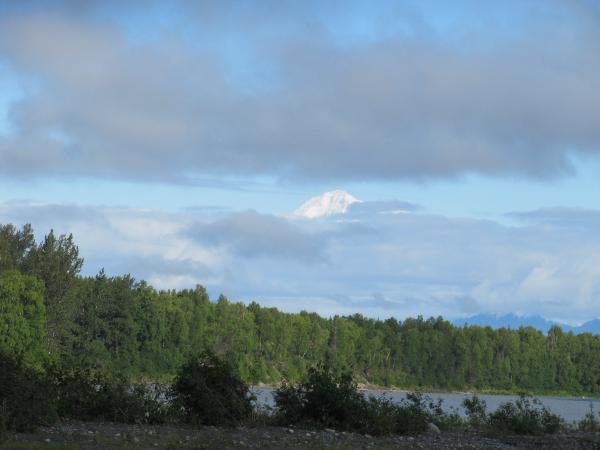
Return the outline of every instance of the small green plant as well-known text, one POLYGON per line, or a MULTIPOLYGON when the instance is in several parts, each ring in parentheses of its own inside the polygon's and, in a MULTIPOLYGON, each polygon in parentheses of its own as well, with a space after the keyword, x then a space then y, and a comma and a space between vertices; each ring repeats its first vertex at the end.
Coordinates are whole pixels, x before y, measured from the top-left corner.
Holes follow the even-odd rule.
POLYGON ((234 370, 232 366, 212 353, 206 352, 192 358, 180 368, 174 383, 171 398, 175 405, 180 405, 189 421, 210 425, 237 424, 249 418, 253 410, 254 396, 250 393, 248 385, 244 383, 234 370))
POLYGON ((538 435, 546 433, 555 433, 560 430, 564 423, 560 417, 550 412, 538 399, 532 398, 523 395, 513 402, 508 402, 501 404, 499 408, 488 416, 488 425, 492 432, 523 434, 524 435, 538 435))
POLYGON ((471 427, 476 428, 480 428, 487 424, 487 419, 487 411, 486 413, 487 406, 486 402, 475 395, 470 398, 464 399, 462 404, 465 410, 467 417, 468 422, 471 427))
POLYGON ((581 421, 577 424, 577 428, 583 431, 596 432, 600 431, 600 414, 598 414, 598 418, 596 417, 597 415, 594 411, 593 405, 590 401, 589 410, 581 421))

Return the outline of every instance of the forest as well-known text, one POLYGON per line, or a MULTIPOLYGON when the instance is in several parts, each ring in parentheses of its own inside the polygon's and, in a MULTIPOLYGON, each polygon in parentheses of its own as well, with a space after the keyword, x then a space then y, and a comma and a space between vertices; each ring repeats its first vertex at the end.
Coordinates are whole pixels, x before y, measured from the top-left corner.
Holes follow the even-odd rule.
POLYGON ((502 329, 475 326, 457 327, 440 317, 376 320, 359 315, 323 317, 311 312, 287 313, 252 302, 248 304, 230 302, 224 295, 213 301, 201 285, 192 289, 159 291, 129 275, 111 276, 102 271, 95 276, 81 276, 83 262, 73 236, 56 235, 51 231, 37 243, 31 225, 20 227, 0 224, 0 352, 15 354, 35 368, 55 361, 70 367, 92 368, 100 372, 118 374, 136 381, 169 380, 190 355, 208 350, 226 359, 245 382, 277 384, 284 380, 295 381, 305 377, 311 367, 324 362, 334 370, 350 370, 358 381, 384 386, 446 390, 501 390, 517 392, 600 394, 600 336, 586 333, 575 335, 554 327, 546 335, 532 328, 502 329))

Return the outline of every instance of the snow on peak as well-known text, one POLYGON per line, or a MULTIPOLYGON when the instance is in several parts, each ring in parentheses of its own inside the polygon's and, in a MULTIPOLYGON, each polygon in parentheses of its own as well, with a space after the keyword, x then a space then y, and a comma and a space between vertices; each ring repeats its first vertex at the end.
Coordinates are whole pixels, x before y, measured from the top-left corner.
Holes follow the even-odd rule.
POLYGON ((310 219, 333 215, 334 214, 345 214, 349 206, 354 203, 359 203, 362 201, 342 190, 334 190, 336 191, 326 192, 320 196, 318 196, 311 198, 301 205, 294 213, 294 215, 310 219))

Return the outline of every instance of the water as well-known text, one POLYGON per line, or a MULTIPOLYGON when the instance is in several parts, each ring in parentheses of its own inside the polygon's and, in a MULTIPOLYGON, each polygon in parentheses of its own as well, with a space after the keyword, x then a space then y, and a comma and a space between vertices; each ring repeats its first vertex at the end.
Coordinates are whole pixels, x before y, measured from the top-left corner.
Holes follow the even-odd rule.
MULTIPOLYGON (((539 396, 538 399, 549 409, 554 413, 560 415, 565 421, 569 422, 578 421, 584 418, 585 414, 589 412, 590 403, 592 403, 595 413, 600 412, 600 398, 561 397, 539 396)), ((470 398, 473 394, 459 393, 426 393, 434 400, 441 398, 443 402, 442 406, 446 411, 450 411, 450 408, 456 408, 460 414, 465 414, 461 404, 465 398, 470 398)), ((486 402, 487 406, 487 411, 491 412, 497 409, 501 403, 518 399, 518 396, 506 395, 484 395, 482 394, 477 396, 486 402)), ((259 406, 274 406, 273 394, 276 389, 263 387, 256 387, 251 390, 257 396, 257 402, 259 406)), ((406 393, 394 391, 366 391, 367 395, 385 395, 395 401, 400 401, 406 397, 406 393)))

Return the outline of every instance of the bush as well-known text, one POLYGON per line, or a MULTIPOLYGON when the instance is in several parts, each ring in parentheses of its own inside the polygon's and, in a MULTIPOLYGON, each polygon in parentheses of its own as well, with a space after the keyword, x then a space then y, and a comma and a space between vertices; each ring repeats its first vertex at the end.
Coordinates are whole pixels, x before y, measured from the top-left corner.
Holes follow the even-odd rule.
POLYGON ((57 419, 52 395, 48 395, 49 385, 44 375, 26 365, 19 357, 7 354, 0 354, 0 426, 5 432, 10 430, 19 432, 30 431, 41 425, 50 425, 57 419))
POLYGON ((171 398, 175 404, 179 404, 187 415, 187 419, 194 422, 210 425, 219 425, 223 424, 234 425, 250 417, 253 410, 253 402, 255 398, 251 395, 248 385, 243 382, 228 363, 208 351, 198 356, 192 358, 180 368, 174 383, 171 398))
POLYGON ((334 374, 329 367, 322 365, 309 369, 306 379, 295 386, 285 384, 274 393, 277 414, 280 420, 289 424, 298 423, 341 429, 352 429, 357 427, 367 408, 364 396, 358 392, 356 384, 349 373, 334 374))
POLYGON ((359 392, 350 373, 335 374, 329 367, 321 365, 310 369, 306 379, 294 386, 286 383, 275 392, 276 415, 280 423, 333 428, 374 435, 379 435, 396 433, 403 434, 418 434, 426 431, 432 421, 442 428, 447 428, 457 421, 462 423, 458 415, 449 415, 442 411, 441 400, 435 403, 430 398, 417 393, 407 394, 407 398, 397 403, 384 396, 377 397, 371 396, 367 398, 359 392))
POLYGON ((168 419, 169 413, 166 403, 158 398, 160 394, 142 385, 131 385, 124 380, 119 378, 111 380, 85 369, 58 369, 54 368, 49 371, 53 383, 57 412, 60 417, 72 418, 82 420, 103 420, 126 423, 150 424, 163 423, 168 419))
POLYGON ((486 413, 487 406, 485 401, 480 399, 474 394, 470 399, 468 398, 464 399, 463 403, 462 403, 466 413, 468 422, 470 426, 476 428, 480 428, 487 424, 487 411, 486 413))
POLYGON ((397 406, 397 421, 396 432, 402 434, 418 434, 427 431, 431 422, 439 428, 443 430, 456 428, 464 425, 464 423, 456 410, 449 413, 445 412, 442 407, 443 400, 439 399, 435 401, 430 397, 418 392, 406 393, 406 399, 402 400, 397 406))
POLYGON ((590 409, 588 413, 584 417, 577 425, 578 429, 583 431, 596 432, 600 431, 600 414, 597 419, 593 408, 593 404, 591 403, 589 404, 590 409))
POLYGON ((529 435, 537 435, 547 433, 555 433, 560 430, 563 425, 563 419, 552 413, 537 399, 532 399, 523 395, 514 402, 508 402, 501 404, 499 408, 488 416, 488 425, 493 432, 510 433, 529 435))

